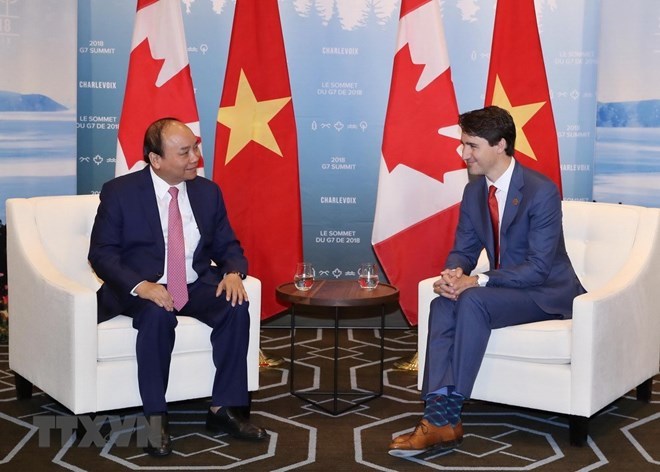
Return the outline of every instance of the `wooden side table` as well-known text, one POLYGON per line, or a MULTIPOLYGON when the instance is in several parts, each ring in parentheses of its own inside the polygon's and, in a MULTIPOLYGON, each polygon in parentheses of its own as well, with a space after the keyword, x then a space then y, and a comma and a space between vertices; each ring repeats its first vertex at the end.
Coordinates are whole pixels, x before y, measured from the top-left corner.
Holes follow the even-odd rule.
MULTIPOLYGON (((276 290, 276 298, 283 303, 291 304, 291 351, 290 390, 291 394, 333 415, 337 415, 383 395, 385 319, 385 308, 387 304, 398 302, 399 292, 397 288, 391 285, 382 283, 372 290, 361 289, 356 280, 317 280, 309 291, 303 291, 297 290, 292 282, 280 285, 276 290), (382 306, 381 313, 380 374, 380 387, 378 391, 338 391, 338 381, 339 351, 338 347, 339 323, 342 308, 378 306, 382 306), (295 316, 296 307, 300 305, 314 307, 334 307, 334 352, 333 391, 299 391, 295 389, 294 379, 295 363, 295 333, 296 329, 295 316), (339 410, 338 403, 340 395, 365 397, 357 401, 351 401, 348 407, 339 410), (310 397, 319 395, 332 396, 333 408, 329 409, 319 402, 312 400, 310 397)), ((305 326, 305 328, 320 328, 317 326, 305 326)))

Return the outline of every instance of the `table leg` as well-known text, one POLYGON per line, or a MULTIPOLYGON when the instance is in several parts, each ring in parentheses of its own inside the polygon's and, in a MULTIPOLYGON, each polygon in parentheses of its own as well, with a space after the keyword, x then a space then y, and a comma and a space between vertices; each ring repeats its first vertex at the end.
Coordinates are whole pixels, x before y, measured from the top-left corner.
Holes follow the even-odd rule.
POLYGON ((290 393, 296 397, 326 412, 336 416, 359 406, 371 400, 382 396, 384 392, 384 359, 385 341, 384 337, 385 329, 385 305, 382 306, 380 329, 381 334, 380 351, 380 372, 379 387, 378 391, 358 391, 350 390, 339 392, 339 335, 340 307, 335 307, 333 361, 333 387, 332 391, 324 391, 320 390, 314 391, 296 391, 294 383, 295 357, 295 333, 296 329, 295 318, 295 305, 292 305, 291 312, 291 319, 290 374, 290 393), (339 404, 339 399, 341 395, 349 396, 356 396, 365 397, 358 401, 350 401, 350 405, 344 407, 340 409, 339 404), (332 400, 332 409, 326 407, 321 403, 311 399, 315 396, 330 396, 332 400))
POLYGON ((385 339, 385 305, 382 305, 381 318, 381 327, 380 334, 381 338, 380 353, 380 387, 378 396, 382 396, 384 391, 384 363, 385 339))
POLYGON ((290 336, 291 343, 290 346, 290 370, 289 374, 290 378, 290 393, 294 394, 294 382, 295 360, 295 305, 292 305, 291 310, 290 336))
POLYGON ((334 338, 334 377, 333 381, 334 385, 333 392, 333 412, 337 413, 338 409, 338 378, 339 356, 339 351, 338 347, 339 341, 338 339, 339 335, 339 307, 335 307, 335 315, 334 338))

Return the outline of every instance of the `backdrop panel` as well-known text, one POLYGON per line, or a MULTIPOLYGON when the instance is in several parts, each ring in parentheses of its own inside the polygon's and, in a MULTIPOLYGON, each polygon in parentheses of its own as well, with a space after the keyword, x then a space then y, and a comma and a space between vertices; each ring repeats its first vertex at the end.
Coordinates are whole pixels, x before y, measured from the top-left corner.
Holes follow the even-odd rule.
MULTIPOLYGON (((375 2, 366 0, 321 2, 280 0, 279 4, 297 125, 303 220, 304 257, 315 264, 318 276, 352 278, 361 262, 375 260, 370 242, 373 224, 383 126, 388 97, 400 4, 398 0, 375 2)), ((596 80, 599 4, 597 0, 562 2, 543 0, 535 1, 559 141, 564 198, 591 200, 596 98, 596 80)), ((80 0, 79 29, 79 152, 78 193, 96 192, 114 173, 116 130, 122 103, 135 10, 135 0, 80 0)), ((217 110, 222 90, 235 2, 227 0, 182 0, 184 24, 201 125, 206 176, 212 175, 213 145, 217 110)), ((461 112, 483 106, 494 18, 494 0, 440 0, 458 105, 461 112)))

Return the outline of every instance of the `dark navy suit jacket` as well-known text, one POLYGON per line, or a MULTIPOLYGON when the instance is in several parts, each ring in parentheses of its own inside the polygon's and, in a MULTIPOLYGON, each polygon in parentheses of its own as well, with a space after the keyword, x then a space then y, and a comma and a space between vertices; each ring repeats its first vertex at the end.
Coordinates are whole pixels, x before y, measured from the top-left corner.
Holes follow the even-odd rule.
MULTIPOLYGON (((100 203, 92 231, 88 258, 95 272, 104 282, 98 292, 98 322, 104 321, 122 313, 136 298, 129 293, 142 280, 156 282, 163 276, 165 264, 165 244, 150 169, 147 167, 141 171, 116 178, 104 184, 100 196, 100 203)), ((199 277, 198 282, 217 285, 225 273, 233 271, 247 273, 247 261, 230 225, 220 189, 215 183, 201 176, 186 182, 188 198, 201 236, 200 241, 194 253, 193 266, 199 277), (211 261, 215 261, 216 267, 211 267, 211 261)))
MULTIPOLYGON (((546 177, 516 162, 514 167, 501 224, 500 239, 500 269, 485 272, 489 277, 488 287, 504 287, 525 289, 536 304, 547 313, 561 315, 565 318, 571 318, 573 298, 585 292, 573 269, 565 248, 562 223, 561 199, 556 185, 546 177)), ((494 241, 487 203, 488 193, 486 178, 482 176, 467 184, 464 191, 454 246, 447 259, 446 268, 461 267, 467 275, 474 269, 481 251, 485 247, 492 269, 494 256, 494 241)))

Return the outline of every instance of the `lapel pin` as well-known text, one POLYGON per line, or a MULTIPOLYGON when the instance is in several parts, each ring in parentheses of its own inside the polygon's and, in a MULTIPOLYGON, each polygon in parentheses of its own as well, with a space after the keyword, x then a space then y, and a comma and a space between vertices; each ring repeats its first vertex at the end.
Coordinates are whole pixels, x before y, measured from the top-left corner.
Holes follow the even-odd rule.
POLYGON ((512 201, 512 203, 515 207, 516 206, 519 204, 519 200, 518 198, 514 198, 512 201))

